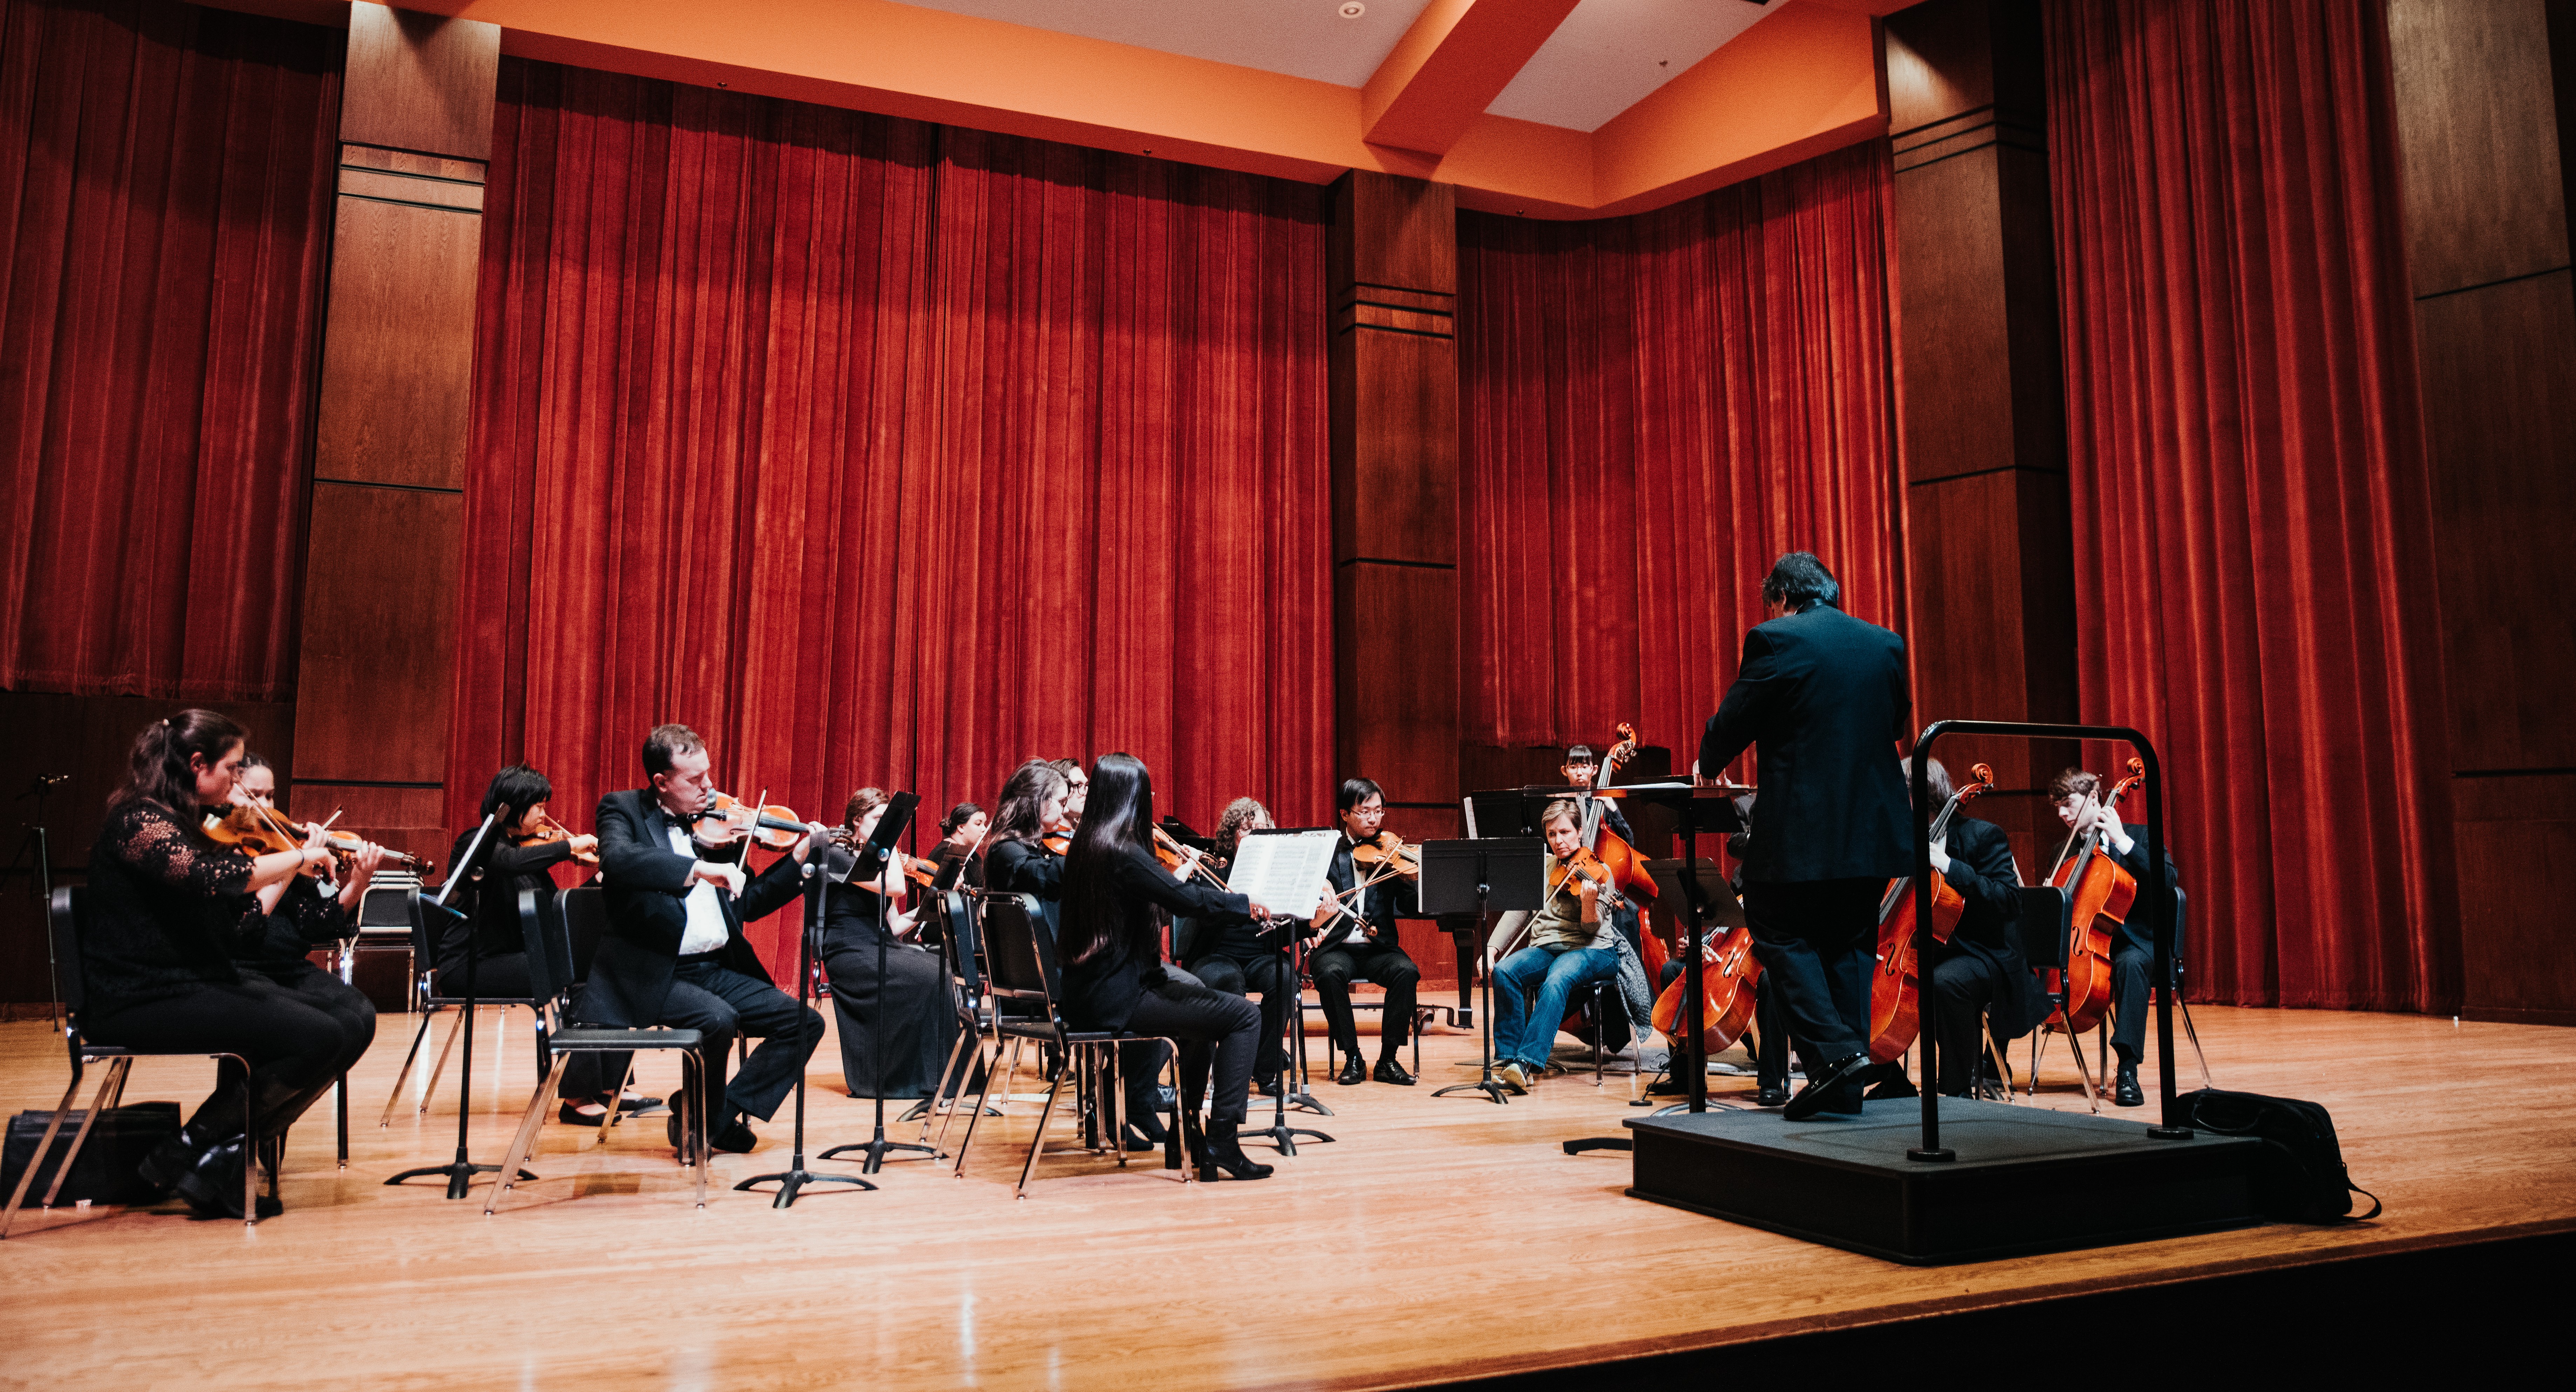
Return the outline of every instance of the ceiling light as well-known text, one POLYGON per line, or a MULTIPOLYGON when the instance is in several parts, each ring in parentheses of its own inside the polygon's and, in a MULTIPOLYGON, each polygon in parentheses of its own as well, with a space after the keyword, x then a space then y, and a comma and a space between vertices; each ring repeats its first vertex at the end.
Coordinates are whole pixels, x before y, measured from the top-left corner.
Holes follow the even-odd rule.
POLYGON ((1359 0, 1343 0, 1337 11, 1340 16, 1347 20, 1357 20, 1365 15, 1367 6, 1359 0))

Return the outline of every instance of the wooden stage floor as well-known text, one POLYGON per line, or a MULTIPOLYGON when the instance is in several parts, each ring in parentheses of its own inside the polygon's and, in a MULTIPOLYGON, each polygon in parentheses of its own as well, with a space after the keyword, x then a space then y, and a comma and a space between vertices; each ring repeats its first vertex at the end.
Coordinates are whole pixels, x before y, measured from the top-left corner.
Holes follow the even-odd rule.
MULTIPOLYGON (((728 1185, 785 1160, 785 1111, 753 1155, 719 1157, 708 1209, 691 1209, 654 1119, 574 1154, 584 1131, 548 1124, 533 1185, 490 1220, 432 1186, 383 1188, 392 1171, 445 1159, 454 1145, 453 1075, 429 1118, 374 1126, 412 1025, 392 1015, 355 1078, 352 1165, 334 1170, 327 1100, 291 1138, 282 1217, 255 1228, 185 1218, 183 1207, 31 1215, 0 1249, 0 1382, 91 1387, 946 1387, 1377 1387, 1506 1374, 2500 1236, 2576 1229, 2576 1030, 2383 1015, 2205 1008, 2198 1019, 2222 1085, 2323 1101, 2334 1113, 2353 1175, 2387 1203, 2379 1221, 2333 1228, 2275 1226, 2074 1254, 1934 1269, 1907 1268, 1625 1198, 1626 1155, 1563 1156, 1556 1143, 1636 1117, 1624 1079, 1554 1078, 1507 1106, 1430 1092, 1472 1074, 1473 1034, 1434 1034, 1421 1087, 1320 1087, 1337 1143, 1305 1146, 1270 1182, 1181 1186, 1165 1172, 1079 1157, 1045 1162, 1026 1202, 1010 1191, 1035 1105, 984 1130, 964 1180, 919 1159, 892 1164, 875 1193, 821 1191, 783 1212, 728 1185), (2472 1085, 2510 1076, 2518 1107, 2472 1085)), ((50 1107, 64 1077, 59 1047, 42 1022, 0 1024, 0 1105, 50 1107)), ((476 1158, 494 1161, 530 1082, 520 1013, 502 1070, 478 1057, 476 1158)), ((841 1095, 833 1043, 815 1054, 814 1148, 866 1138, 869 1105, 841 1095)), ((140 1064, 128 1100, 201 1096, 208 1064, 140 1064)), ((2080 1109, 2063 1056, 2039 1105, 2080 1109)), ((1722 1097, 1751 1080, 1711 1079, 1722 1097)))

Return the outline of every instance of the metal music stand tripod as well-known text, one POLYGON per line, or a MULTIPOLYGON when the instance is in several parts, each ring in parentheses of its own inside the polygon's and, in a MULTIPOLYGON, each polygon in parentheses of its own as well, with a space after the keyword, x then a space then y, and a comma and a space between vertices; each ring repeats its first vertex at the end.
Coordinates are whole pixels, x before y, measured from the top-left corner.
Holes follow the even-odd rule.
MULTIPOLYGON (((1539 838, 1502 837, 1482 839, 1425 842, 1422 850, 1419 909, 1426 916, 1472 912, 1477 919, 1480 939, 1489 941, 1492 911, 1537 911, 1544 903, 1545 842, 1539 838)), ((1479 1080, 1437 1089, 1434 1097, 1466 1092, 1479 1092, 1498 1104, 1507 1104, 1504 1086, 1494 1078, 1492 964, 1482 961, 1482 1060, 1479 1080)))
MULTIPOLYGON (((447 1199, 466 1199, 474 1173, 497 1173, 501 1166, 471 1163, 468 1152, 471 1105, 471 1075, 477 1007, 479 939, 468 927, 463 1022, 464 1038, 460 1075, 458 1136, 455 1157, 449 1164, 408 1169, 383 1182, 388 1186, 398 1186, 417 1176, 444 1175, 447 1179, 447 1199)), ((447 903, 456 888, 472 879, 482 868, 500 839, 496 812, 488 814, 434 899, 420 900, 421 911, 445 926, 464 921, 467 916, 447 903)), ((537 1177, 521 1170, 520 1179, 533 1180, 537 1177)))
MULTIPOLYGON (((871 1141, 847 1144, 825 1150, 818 1158, 831 1160, 847 1152, 866 1152, 862 1173, 878 1173, 889 1151, 917 1151, 934 1157, 938 1152, 930 1145, 887 1140, 883 1079, 885 1066, 884 1018, 888 1011, 885 1001, 890 930, 881 922, 877 942, 877 977, 878 1007, 870 1024, 874 1102, 874 1129, 871 1141)), ((891 855, 895 841, 910 824, 918 801, 917 795, 907 792, 894 793, 868 842, 858 848, 854 863, 843 879, 865 881, 882 872, 891 855)))
MULTIPOLYGON (((36 776, 17 801, 33 800, 35 804, 34 818, 26 825, 26 834, 0 878, 17 870, 20 862, 33 855, 32 877, 37 895, 39 923, 44 922, 52 901, 49 845, 43 803, 52 789, 70 781, 70 774, 36 776)), ((55 961, 53 936, 49 931, 46 935, 49 973, 48 980, 54 1020, 59 1031, 65 1023, 61 1008, 62 993, 59 987, 59 967, 55 961)))

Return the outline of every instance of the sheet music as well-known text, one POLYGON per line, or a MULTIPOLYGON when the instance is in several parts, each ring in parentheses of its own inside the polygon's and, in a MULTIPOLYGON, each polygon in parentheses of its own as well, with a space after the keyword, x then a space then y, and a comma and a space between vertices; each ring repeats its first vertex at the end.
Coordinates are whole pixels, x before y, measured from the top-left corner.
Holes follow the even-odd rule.
POLYGON ((1238 845, 1226 887, 1270 909, 1275 914, 1304 919, 1315 912, 1341 832, 1330 829, 1246 836, 1238 845))

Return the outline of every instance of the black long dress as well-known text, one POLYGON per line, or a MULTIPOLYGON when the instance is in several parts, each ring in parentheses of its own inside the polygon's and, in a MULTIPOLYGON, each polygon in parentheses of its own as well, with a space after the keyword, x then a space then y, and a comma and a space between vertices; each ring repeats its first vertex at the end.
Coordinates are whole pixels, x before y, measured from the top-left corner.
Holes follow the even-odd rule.
POLYGON ((902 1099, 926 1097, 936 1085, 955 1038, 957 1018, 950 996, 947 969, 940 954, 889 935, 883 930, 885 897, 852 883, 832 886, 820 946, 834 1003, 846 1087, 850 1095, 902 1099), (881 1046, 884 1072, 880 1093, 876 1070, 881 1046), (881 945, 884 958, 884 982, 878 977, 881 945))

